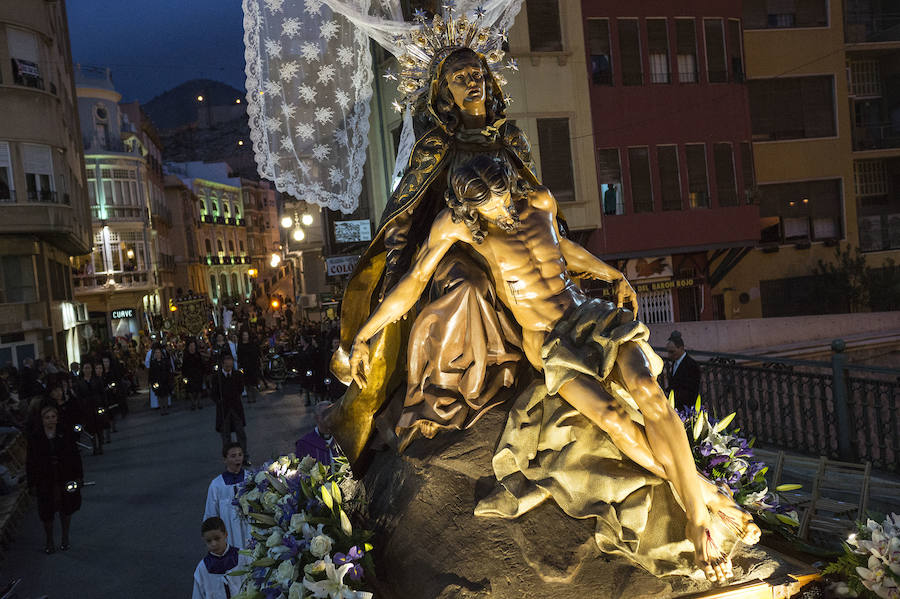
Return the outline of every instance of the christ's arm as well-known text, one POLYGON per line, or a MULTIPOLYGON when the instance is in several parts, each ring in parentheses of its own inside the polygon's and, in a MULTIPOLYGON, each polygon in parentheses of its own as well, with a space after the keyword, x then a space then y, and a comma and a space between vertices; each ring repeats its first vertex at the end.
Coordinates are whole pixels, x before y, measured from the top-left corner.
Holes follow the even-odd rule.
POLYGON ((441 260, 456 241, 465 241, 471 237, 467 228, 461 223, 453 222, 450 211, 445 209, 434 221, 428 238, 414 260, 410 270, 385 297, 358 333, 352 346, 350 359, 351 375, 360 387, 365 386, 365 372, 368 368, 368 341, 387 325, 400 319, 412 308, 421 296, 441 260))

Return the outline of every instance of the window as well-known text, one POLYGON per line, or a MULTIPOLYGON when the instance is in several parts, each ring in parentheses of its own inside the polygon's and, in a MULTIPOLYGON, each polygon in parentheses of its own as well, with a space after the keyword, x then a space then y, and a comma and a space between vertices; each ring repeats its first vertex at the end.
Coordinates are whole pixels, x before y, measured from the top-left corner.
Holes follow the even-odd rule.
POLYGON ((228 242, 229 250, 230 255, 234 255, 235 251, 235 247, 234 242, 233 240, 229 240, 228 242))
POLYGON ((570 140, 568 118, 539 118, 537 121, 539 149, 540 150, 542 183, 548 187, 559 202, 570 202, 575 200, 575 190, 572 155, 570 140))
POLYGON ((232 291, 233 295, 238 295, 240 292, 240 288, 237 273, 232 273, 231 277, 232 291))
POLYGON ((729 143, 714 143, 714 161, 716 177, 717 195, 717 199, 719 207, 726 206, 738 206, 738 200, 734 166, 732 145, 729 143))
POLYGON ((32 256, 2 256, 0 260, 0 303, 24 303, 37 301, 34 267, 32 256))
POLYGON ((208 239, 205 239, 205 247, 207 255, 212 254, 212 245, 210 239, 206 238, 208 239))
POLYGON ((98 200, 96 190, 96 179, 92 178, 86 178, 86 186, 88 194, 89 200, 91 206, 98 206, 98 200))
POLYGON ((706 149, 704 144, 688 144, 686 147, 686 154, 688 177, 688 187, 690 208, 709 208, 709 194, 706 157, 706 149))
POLYGON ((820 181, 807 181, 783 184, 760 185, 760 215, 762 222, 761 241, 782 242, 835 239, 842 237, 842 207, 841 180, 835 179, 820 181))
POLYGON ((95 107, 94 114, 95 131, 99 147, 104 149, 109 147, 109 133, 108 112, 105 106, 99 105, 95 107))
POLYGON ((28 200, 32 202, 50 202, 55 201, 53 186, 52 159, 50 147, 41 145, 24 144, 23 149, 23 163, 27 187, 28 200))
POLYGON ((710 83, 720 83, 727 82, 728 78, 724 40, 723 19, 704 19, 705 46, 706 50, 707 68, 708 79, 710 83))
POLYGON ((644 147, 628 148, 629 169, 633 207, 635 213, 654 211, 648 148, 644 147))
POLYGON ((679 83, 698 83, 697 51, 695 19, 690 19, 676 19, 676 32, 677 58, 679 78, 679 83))
POLYGON ((216 276, 211 274, 210 277, 210 292, 213 299, 218 299, 218 288, 216 276))
POLYGON ((8 142, 0 142, 0 201, 15 201, 14 190, 14 181, 11 160, 10 147, 8 142))
POLYGON ((598 150, 597 158, 598 170, 598 180, 601 192, 603 213, 607 215, 624 214, 624 196, 622 192, 620 158, 618 148, 598 150))
POLYGON ((643 85, 642 63, 638 19, 618 19, 617 23, 619 39, 619 46, 623 85, 643 85))
POLYGON ((833 84, 833 75, 752 80, 748 82, 753 136, 754 141, 824 137, 836 136, 833 84))
POLYGON ((6 31, 9 51, 12 65, 13 79, 15 84, 40 89, 44 89, 43 79, 41 78, 38 40, 33 32, 9 27, 6 31))
POLYGON ((657 151, 658 164, 661 187, 662 210, 682 210, 682 195, 678 164, 678 151, 677 146, 658 146, 657 151))
POLYGON ((744 0, 743 7, 744 29, 790 28, 821 27, 828 27, 827 0, 744 0))
POLYGON ((610 52, 609 19, 587 19, 587 27, 588 45, 590 56, 591 79, 594 85, 613 85, 613 78, 611 56, 610 52))
POLYGON ((648 44, 650 64, 650 73, 651 83, 671 83, 669 60, 669 55, 667 21, 666 19, 647 19, 648 40, 648 44))
POLYGON ((217 250, 219 254, 224 254, 224 247, 222 239, 217 239, 217 250))
POLYGON ((755 186, 755 175, 752 145, 748 142, 741 142, 741 165, 745 199, 746 203, 751 203, 755 186))
POLYGON ((736 19, 729 19, 727 26, 727 45, 732 77, 732 82, 742 83, 745 79, 742 52, 742 35, 740 21, 736 19))
POLYGON ((220 284, 220 292, 223 297, 229 296, 228 281, 227 275, 223 273, 219 276, 220 284))
POLYGON ((244 242, 243 240, 239 240, 239 249, 241 254, 244 254, 245 252, 245 247, 244 242))
POLYGON ((50 289, 52 299, 56 301, 63 301, 72 298, 68 295, 68 268, 60 263, 50 260, 48 263, 50 274, 50 289))
POLYGON ((230 217, 230 208, 229 203, 223 200, 222 205, 222 212, 225 217, 230 217))
POLYGON ((559 0, 529 0, 525 5, 528 21, 530 48, 532 52, 562 52, 562 40, 559 7, 559 0))

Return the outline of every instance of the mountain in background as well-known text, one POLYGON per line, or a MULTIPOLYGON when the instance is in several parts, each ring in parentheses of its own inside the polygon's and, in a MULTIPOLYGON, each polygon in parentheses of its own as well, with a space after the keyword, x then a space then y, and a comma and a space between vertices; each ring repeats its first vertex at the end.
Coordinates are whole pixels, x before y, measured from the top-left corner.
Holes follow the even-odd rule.
POLYGON ((157 96, 142 106, 144 110, 151 119, 158 130, 163 131, 178 128, 198 122, 201 109, 204 103, 211 107, 236 105, 236 99, 240 99, 242 106, 246 101, 244 92, 222 82, 206 79, 195 79, 183 83, 157 96), (205 98, 203 103, 196 101, 199 94, 205 98))

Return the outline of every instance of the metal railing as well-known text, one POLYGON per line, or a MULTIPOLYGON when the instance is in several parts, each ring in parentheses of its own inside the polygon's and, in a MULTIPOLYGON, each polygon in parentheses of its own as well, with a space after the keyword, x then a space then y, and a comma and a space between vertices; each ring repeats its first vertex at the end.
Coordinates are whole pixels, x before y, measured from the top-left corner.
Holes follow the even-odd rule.
MULTIPOLYGON (((718 418, 736 412, 735 425, 740 427, 743 435, 774 446, 815 456, 825 455, 834 458, 856 461, 871 461, 875 468, 900 472, 900 370, 849 364, 843 341, 837 340, 832 344, 833 354, 830 362, 696 351, 690 352, 701 365, 700 394, 704 403, 718 418)), ((668 372, 667 368, 661 377, 661 385, 667 386, 668 372)))
POLYGON ((84 291, 91 289, 97 289, 113 287, 146 287, 150 282, 149 272, 145 270, 143 271, 119 272, 81 275, 77 275, 73 276, 73 285, 75 290, 84 291))
POLYGON ((894 123, 882 123, 874 122, 855 125, 853 129, 853 151, 859 151, 896 148, 900 147, 900 131, 894 123))

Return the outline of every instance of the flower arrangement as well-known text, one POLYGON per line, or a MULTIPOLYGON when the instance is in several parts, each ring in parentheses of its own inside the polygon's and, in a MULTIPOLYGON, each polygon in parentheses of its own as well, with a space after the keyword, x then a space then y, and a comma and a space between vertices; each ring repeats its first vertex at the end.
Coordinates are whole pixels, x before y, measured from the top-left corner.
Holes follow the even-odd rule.
POLYGON ((858 531, 850 535, 844 546, 844 554, 836 561, 825 568, 823 574, 833 575, 847 582, 839 582, 833 588, 840 596, 853 596, 867 598, 900 599, 900 515, 894 513, 887 517, 881 524, 869 519, 865 525, 858 524, 858 531))
POLYGON ((323 464, 310 457, 299 458, 291 454, 263 465, 241 486, 234 500, 244 518, 249 519, 252 528, 250 546, 241 553, 250 558, 249 569, 234 571, 231 575, 244 577, 241 593, 234 599, 299 599, 309 597, 320 599, 370 599, 373 595, 365 589, 365 574, 373 572, 371 531, 354 530, 345 508, 348 502, 340 486, 349 476, 349 467, 345 458, 336 458, 332 465, 323 464))
MULTIPOLYGON (((698 471, 718 485, 728 489, 738 505, 753 513, 765 523, 775 528, 782 524, 792 527, 799 526, 798 512, 791 506, 782 502, 777 492, 800 489, 802 485, 784 484, 777 486, 774 492, 770 492, 765 476, 768 470, 764 462, 755 459, 752 447, 753 443, 738 435, 739 429, 729 431, 728 427, 735 417, 735 412, 719 420, 711 417, 698 396, 695 405, 679 412, 692 445, 692 451, 698 471)), ((670 393, 669 401, 674 407, 674 395, 670 393)))

